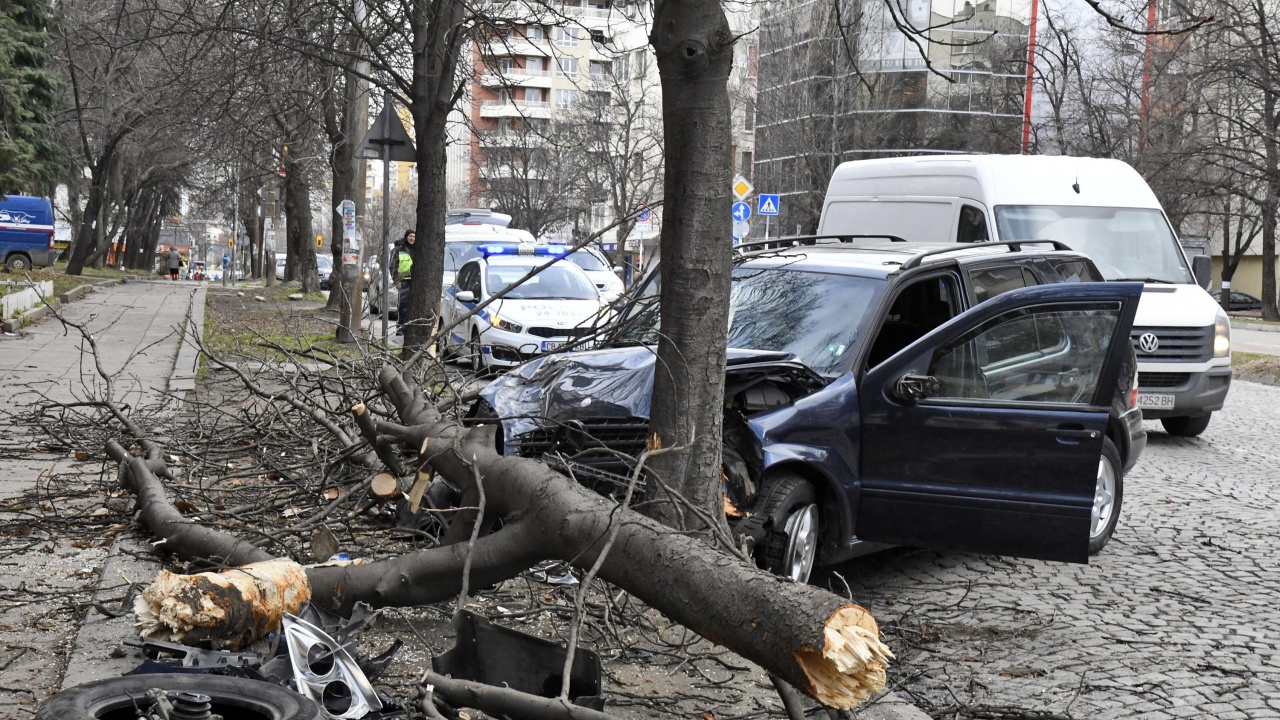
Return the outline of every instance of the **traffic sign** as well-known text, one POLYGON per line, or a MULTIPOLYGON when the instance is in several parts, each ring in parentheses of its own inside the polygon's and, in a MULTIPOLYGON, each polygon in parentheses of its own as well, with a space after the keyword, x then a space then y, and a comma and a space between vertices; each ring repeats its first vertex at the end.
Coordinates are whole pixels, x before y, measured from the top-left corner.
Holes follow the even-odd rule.
POLYGON ((652 218, 652 211, 644 205, 640 205, 637 209, 636 220, 640 222, 649 222, 652 218))
POLYGON ((735 220, 732 227, 733 237, 736 239, 746 238, 750 232, 750 224, 744 220, 735 220))
POLYGON ((234 248, 235 246, 235 242, 234 238, 228 238, 227 244, 228 243, 228 248, 234 248))
POLYGON ((384 102, 384 107, 375 120, 367 135, 356 150, 356 156, 365 159, 389 160, 403 162, 416 162, 416 155, 413 144, 398 115, 395 111, 393 102, 384 102))
POLYGON ((735 221, 744 222, 750 218, 751 214, 751 208, 747 203, 739 201, 733 204, 731 214, 735 221))
POLYGON ((762 194, 758 196, 758 214, 767 216, 770 215, 778 215, 780 208, 780 197, 776 194, 762 194))
POLYGON ((739 200, 743 200, 751 194, 754 188, 752 184, 747 179, 740 175, 736 175, 731 187, 735 197, 739 200))
POLYGON ((323 244, 324 238, 322 234, 316 234, 315 238, 316 244, 317 249, 323 248, 323 244))

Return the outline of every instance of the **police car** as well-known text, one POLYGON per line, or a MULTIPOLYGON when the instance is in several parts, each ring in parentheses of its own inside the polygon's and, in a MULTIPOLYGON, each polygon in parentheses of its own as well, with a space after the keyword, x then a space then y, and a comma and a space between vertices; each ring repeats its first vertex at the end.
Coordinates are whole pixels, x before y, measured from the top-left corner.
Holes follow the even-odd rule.
POLYGON ((450 330, 444 340, 445 355, 463 355, 477 372, 491 367, 511 367, 540 354, 556 350, 573 340, 590 334, 608 309, 595 285, 577 264, 561 260, 567 248, 559 246, 538 246, 509 243, 492 243, 480 247, 481 256, 466 262, 458 269, 453 285, 446 290, 442 310, 443 325, 449 326, 473 311, 478 305, 517 282, 537 266, 548 265, 541 272, 521 285, 512 288, 501 298, 450 330))

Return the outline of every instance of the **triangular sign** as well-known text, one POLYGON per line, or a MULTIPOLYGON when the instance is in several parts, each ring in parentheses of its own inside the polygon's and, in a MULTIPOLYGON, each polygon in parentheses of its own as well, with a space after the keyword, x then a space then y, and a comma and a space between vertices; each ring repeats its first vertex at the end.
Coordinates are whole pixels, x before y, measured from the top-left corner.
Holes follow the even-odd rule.
POLYGON ((775 214, 778 212, 776 206, 771 198, 765 198, 761 204, 759 211, 760 214, 775 214))
POLYGON ((386 159, 399 162, 416 162, 416 155, 413 144, 397 113, 394 112, 394 103, 385 103, 383 109, 378 115, 368 133, 355 152, 356 158, 369 159, 386 159))

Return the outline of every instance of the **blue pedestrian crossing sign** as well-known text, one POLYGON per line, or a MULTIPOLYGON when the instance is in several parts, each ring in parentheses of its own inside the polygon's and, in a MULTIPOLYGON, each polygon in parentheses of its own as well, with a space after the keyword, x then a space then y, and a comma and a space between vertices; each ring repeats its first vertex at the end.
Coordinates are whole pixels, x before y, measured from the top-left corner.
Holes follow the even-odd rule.
POLYGON ((778 215, 780 207, 780 197, 776 194, 760 194, 758 197, 758 206, 757 213, 761 215, 778 215))
POLYGON ((732 207, 731 214, 734 220, 741 221, 746 221, 752 214, 750 206, 747 203, 739 201, 734 203, 732 207))

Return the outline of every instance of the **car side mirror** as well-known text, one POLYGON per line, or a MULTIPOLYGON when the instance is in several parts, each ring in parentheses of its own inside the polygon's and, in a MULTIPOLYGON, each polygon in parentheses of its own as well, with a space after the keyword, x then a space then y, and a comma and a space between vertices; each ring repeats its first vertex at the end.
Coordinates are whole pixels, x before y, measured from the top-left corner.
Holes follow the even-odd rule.
POLYGON ((455 296, 457 301, 465 303, 475 302, 475 297, 473 291, 460 291, 455 296))
POLYGON ((940 381, 935 376, 917 375, 908 373, 900 377, 894 385, 894 393, 898 398, 910 402, 917 402, 939 394, 942 389, 940 381))
POLYGON ((1210 286, 1212 279, 1212 261, 1209 256, 1201 255, 1193 256, 1192 263, 1193 274, 1199 286, 1207 290, 1210 286))
POLYGON ((611 268, 612 272, 617 273, 621 273, 625 270, 624 269, 621 265, 616 265, 611 268))

